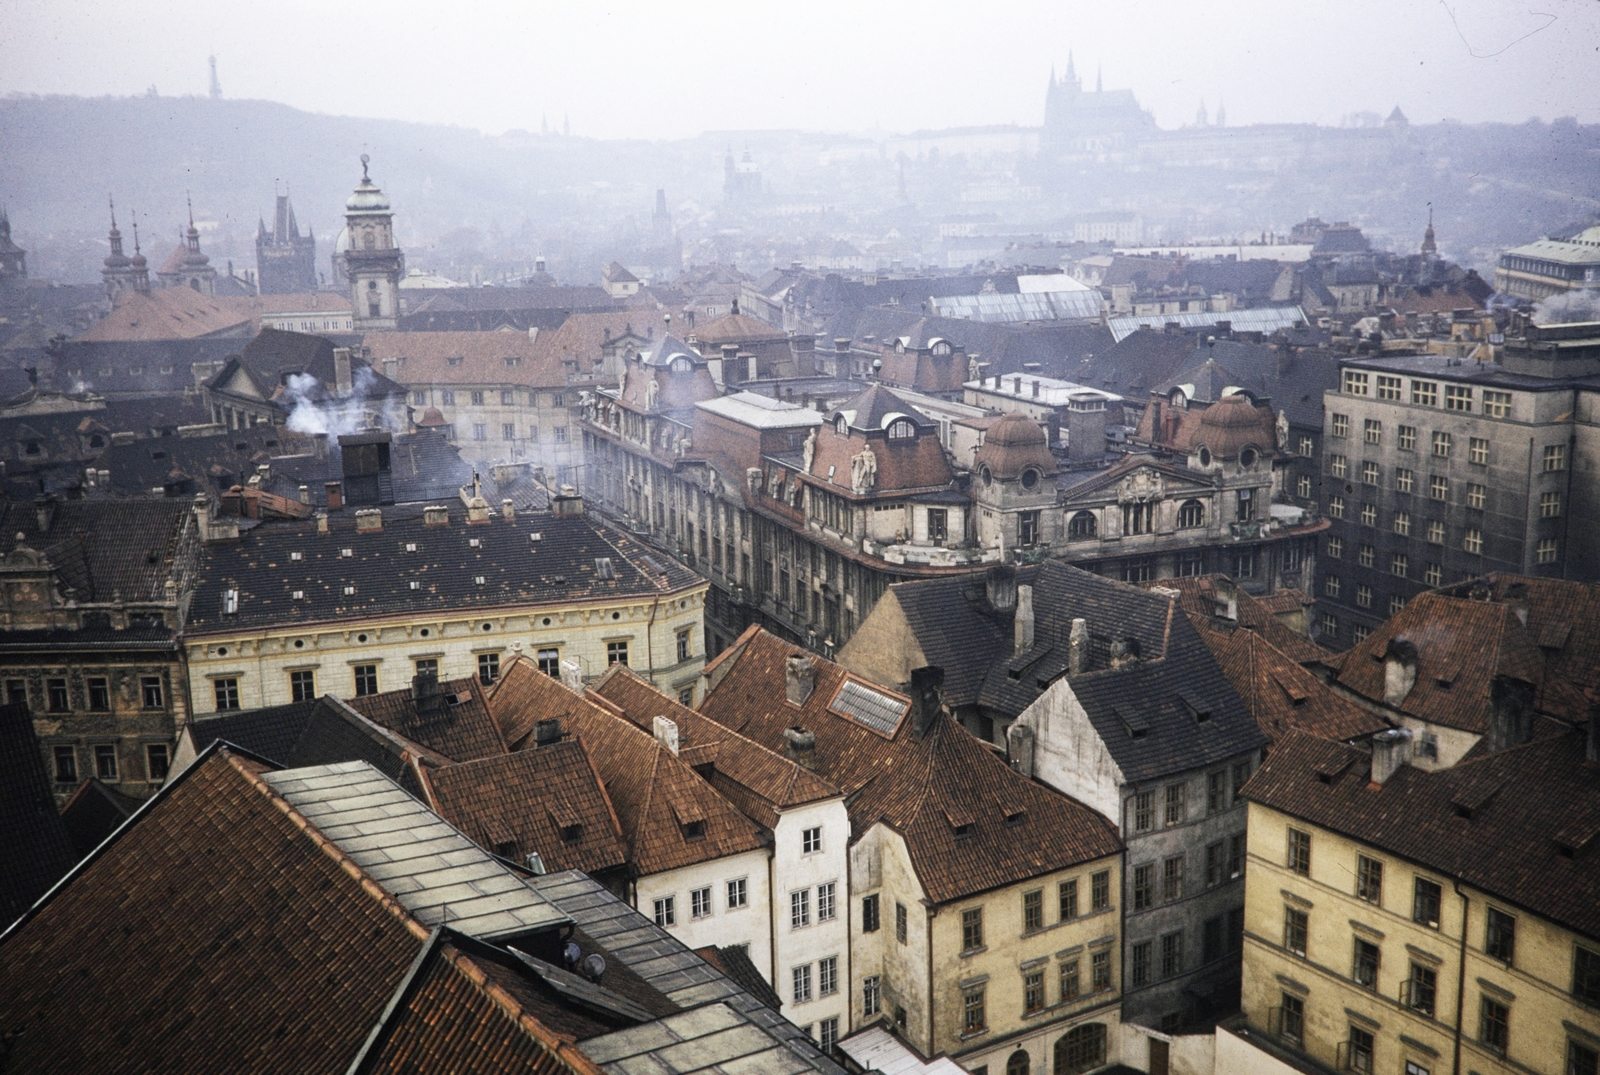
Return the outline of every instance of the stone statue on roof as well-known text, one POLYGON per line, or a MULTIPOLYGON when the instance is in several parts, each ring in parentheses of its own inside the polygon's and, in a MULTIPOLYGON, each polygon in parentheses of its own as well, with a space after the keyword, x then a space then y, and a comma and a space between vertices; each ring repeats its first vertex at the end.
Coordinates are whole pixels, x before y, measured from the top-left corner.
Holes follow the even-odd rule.
POLYGON ((1290 425, 1285 410, 1280 409, 1276 424, 1276 447, 1283 449, 1288 445, 1290 425))
POLYGON ((871 489, 875 483, 877 470, 877 462, 875 454, 869 444, 851 459, 851 490, 856 493, 864 493, 871 489))
POLYGON ((816 430, 814 427, 809 433, 803 444, 802 471, 808 475, 811 471, 817 440, 816 430))
POLYGON ((645 406, 647 410, 654 410, 657 403, 659 392, 659 385, 655 378, 652 377, 647 381, 645 391, 645 406))

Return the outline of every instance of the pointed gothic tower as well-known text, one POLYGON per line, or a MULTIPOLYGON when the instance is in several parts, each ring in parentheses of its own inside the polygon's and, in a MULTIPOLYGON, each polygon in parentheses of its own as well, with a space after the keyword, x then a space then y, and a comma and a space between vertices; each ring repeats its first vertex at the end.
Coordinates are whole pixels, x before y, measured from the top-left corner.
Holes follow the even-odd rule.
POLYGON ((363 178, 346 203, 348 246, 345 252, 345 270, 349 282, 355 331, 397 330, 400 311, 399 283, 404 273, 404 258, 394 240, 390 202, 368 175, 369 156, 362 154, 363 178))
POLYGON ((1437 257, 1437 248, 1433 223, 1433 212, 1430 205, 1428 221, 1420 252, 1426 257, 1437 257))
POLYGON ((108 236, 110 247, 110 254, 103 261, 102 277, 107 298, 114 301, 119 292, 133 289, 134 277, 131 260, 123 252, 122 236, 115 221, 114 199, 110 203, 111 226, 108 236))

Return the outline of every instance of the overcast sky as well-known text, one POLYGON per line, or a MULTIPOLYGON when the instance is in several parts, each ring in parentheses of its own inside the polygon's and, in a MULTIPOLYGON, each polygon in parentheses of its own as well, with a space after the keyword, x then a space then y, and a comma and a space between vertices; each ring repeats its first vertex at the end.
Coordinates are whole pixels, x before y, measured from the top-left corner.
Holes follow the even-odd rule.
POLYGON ((207 92, 207 55, 216 54, 225 97, 275 100, 310 111, 455 124, 495 133, 570 119, 574 133, 596 137, 674 138, 727 129, 900 130, 1000 123, 1039 124, 1050 65, 1064 69, 1070 50, 1088 88, 1102 67, 1106 88, 1132 88, 1164 128, 1192 122, 1201 100, 1213 114, 1220 99, 1231 125, 1288 120, 1336 124, 1348 112, 1388 112, 1397 102, 1413 122, 1549 119, 1565 115, 1600 123, 1600 1, 1583 0, 1346 0, 1317 4, 1280 0, 1138 0, 890 3, 832 0, 711 4, 580 2, 309 2, 0 0, 0 39, 6 42, 0 93, 134 95, 154 84, 164 96, 207 92))

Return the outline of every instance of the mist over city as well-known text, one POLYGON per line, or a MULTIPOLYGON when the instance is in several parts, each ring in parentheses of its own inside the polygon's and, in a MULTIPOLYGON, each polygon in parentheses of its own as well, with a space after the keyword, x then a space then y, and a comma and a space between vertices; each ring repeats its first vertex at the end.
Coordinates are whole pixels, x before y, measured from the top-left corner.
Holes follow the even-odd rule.
POLYGON ((163 4, 15 0, 0 15, 0 780, 0 1072, 106 1071, 1262 1075, 1600 1075, 1600 93, 1600 4, 1353 0, 1309 9, 1260 1, 767 6, 163 4))

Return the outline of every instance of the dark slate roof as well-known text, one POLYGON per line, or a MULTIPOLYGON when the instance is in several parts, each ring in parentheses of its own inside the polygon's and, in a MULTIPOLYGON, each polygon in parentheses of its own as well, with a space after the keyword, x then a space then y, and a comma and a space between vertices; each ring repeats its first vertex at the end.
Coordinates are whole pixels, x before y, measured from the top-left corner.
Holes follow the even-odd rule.
POLYGON ((308 724, 312 712, 319 703, 316 699, 277 706, 192 719, 185 730, 197 755, 216 740, 224 741, 281 764, 286 764, 296 743, 308 724))
POLYGON ((69 834, 56 808, 51 785, 27 705, 18 703, 0 706, 0 923, 9 924, 66 873, 77 859, 69 834))
POLYGON ((239 351, 241 339, 215 337, 191 339, 100 341, 69 341, 61 343, 50 355, 50 383, 59 390, 70 390, 78 387, 101 394, 142 394, 163 397, 167 401, 182 397, 185 391, 195 388, 194 364, 221 362, 239 351))
POLYGON ((738 984, 772 1010, 780 1011, 782 1003, 781 997, 763 977, 748 955, 748 945, 723 946, 710 945, 694 950, 697 955, 738 984))
POLYGON ((74 593, 66 595, 82 602, 110 602, 117 594, 125 602, 162 601, 164 583, 174 570, 174 559, 179 553, 179 538, 188 521, 188 505, 172 501, 106 502, 67 500, 53 502, 45 529, 40 528, 35 504, 10 501, 0 504, 0 535, 4 535, 8 550, 17 544, 14 535, 23 534, 23 543, 44 555, 74 593))
MULTIPOLYGON (((968 691, 974 678, 982 678, 972 702, 1008 717, 1020 715, 1054 680, 1066 674, 1071 620, 1086 618, 1090 634, 1090 670, 1071 679, 1072 689, 1127 779, 1136 782, 1214 762, 1262 745, 1267 741, 1175 599, 1092 574, 1059 561, 1047 561, 1034 575, 1035 646, 1021 656, 1014 653, 1012 613, 995 614, 962 579, 912 582, 894 585, 911 629, 931 664, 942 660, 947 682, 968 691), (1128 638, 1137 641, 1140 660, 1114 670, 1108 664, 1112 643, 1128 638), (1204 723, 1196 720, 1192 702, 1210 714, 1204 723), (1147 729, 1136 739, 1128 730, 1130 721, 1147 729)), ((953 706, 965 701, 949 691, 946 698, 953 706)))
POLYGON ((1429 772, 1404 765, 1378 789, 1369 783, 1371 755, 1346 745, 1292 733, 1283 738, 1243 790, 1246 798, 1452 876, 1594 940, 1600 940, 1600 858, 1595 841, 1600 834, 1600 770, 1585 763, 1585 732, 1580 729, 1459 763, 1451 769, 1429 772))
POLYGON ((211 545, 202 550, 188 627, 191 633, 233 632, 271 625, 326 623, 408 612, 424 606, 436 610, 491 609, 587 599, 655 598, 698 583, 699 577, 669 558, 651 556, 629 539, 580 517, 524 512, 507 522, 497 514, 487 524, 467 525, 458 506, 446 526, 426 526, 420 517, 394 518, 387 512, 380 532, 356 533, 353 512, 334 513, 328 535, 318 534, 314 523, 271 523, 245 532, 238 543, 211 545), (238 614, 222 615, 224 592, 239 589, 238 614), (595 560, 610 559, 613 578, 602 578, 595 560))
MULTIPOLYGON (((830 318, 817 335, 819 340, 848 336, 857 349, 870 350, 905 336, 909 346, 923 347, 934 337, 947 339, 987 365, 987 373, 1023 373, 1026 363, 1038 363, 1038 372, 1051 377, 1071 377, 1068 372, 1090 356, 1103 352, 1113 345, 1112 333, 1102 325, 1064 325, 1055 323, 1012 325, 928 316, 919 307, 926 294, 908 307, 852 309, 830 318)), ((948 294, 973 294, 969 291, 948 294)))
MULTIPOLYGON (((843 1075, 843 1069, 820 1052, 808 1036, 739 985, 583 873, 570 871, 549 873, 532 881, 537 891, 576 922, 581 931, 680 1007, 689 1010, 724 1004, 734 1015, 733 1023, 750 1026, 750 1034, 767 1040, 755 1043, 759 1052, 769 1052, 773 1062, 742 1066, 738 1070, 765 1071, 811 1070, 832 1075, 843 1075)), ((601 1052, 607 1037, 586 1044, 585 1050, 605 1067, 610 1056, 601 1052)), ((637 1037, 612 1043, 618 1055, 631 1055, 643 1044, 637 1037)), ((652 1035, 656 1047, 669 1046, 684 1035, 652 1035)), ((697 1065, 676 1070, 697 1070, 697 1065)))
POLYGON ((76 859, 80 859, 89 853, 121 825, 143 802, 120 793, 96 778, 90 778, 83 781, 61 810, 61 817, 73 846, 76 859))
POLYGON ((841 405, 839 409, 827 415, 830 421, 835 420, 841 412, 849 412, 851 416, 850 427, 871 432, 882 432, 884 419, 891 414, 901 414, 909 418, 922 430, 934 429, 934 423, 921 412, 882 385, 874 384, 841 405))

